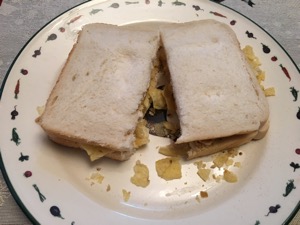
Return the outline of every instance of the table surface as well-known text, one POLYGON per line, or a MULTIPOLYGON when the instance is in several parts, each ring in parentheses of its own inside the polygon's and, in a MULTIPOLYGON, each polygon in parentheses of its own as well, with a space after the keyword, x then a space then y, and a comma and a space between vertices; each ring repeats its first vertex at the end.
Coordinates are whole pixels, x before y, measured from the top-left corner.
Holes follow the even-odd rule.
MULTIPOLYGON (((30 38, 37 31, 50 20, 70 8, 85 1, 79 0, 22 0, 6 0, 0 1, 0 25, 1 29, 0 36, 0 84, 1 84, 10 65, 15 57, 23 46, 30 38)), ((225 0, 221 3, 238 11, 260 25, 277 40, 293 59, 299 69, 300 67, 300 0, 257 0, 249 1, 254 3, 252 7, 248 4, 249 0, 225 0)), ((32 224, 18 206, 11 195, 6 185, 1 172, 0 175, 0 224, 32 224)), ((290 224, 292 225, 300 224, 300 211, 290 224)))

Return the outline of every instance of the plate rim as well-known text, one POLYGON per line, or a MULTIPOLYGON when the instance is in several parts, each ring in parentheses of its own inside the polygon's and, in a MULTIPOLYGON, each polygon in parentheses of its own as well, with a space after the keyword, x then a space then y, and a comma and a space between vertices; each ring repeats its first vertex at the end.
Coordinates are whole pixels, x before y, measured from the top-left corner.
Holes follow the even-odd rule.
MULTIPOLYGON (((5 86, 6 82, 16 62, 20 56, 26 48, 37 35, 44 30, 47 26, 60 17, 65 14, 69 12, 73 9, 90 2, 97 1, 97 0, 87 0, 83 2, 75 5, 67 9, 51 19, 47 22, 30 37, 25 43, 21 49, 17 53, 4 76, 2 83, 0 87, 0 103, 2 96, 5 86)), ((20 208, 28 219, 34 224, 40 224, 38 221, 27 208, 25 204, 23 203, 11 182, 8 174, 5 168, 4 163, 2 156, 1 147, 0 149, 0 169, 3 176, 5 182, 9 190, 15 201, 20 208)), ((238 11, 228 6, 222 4, 213 0, 209 0, 210 4, 216 4, 222 7, 224 7, 234 12, 243 17, 259 28, 279 46, 284 52, 299 73, 300 75, 300 67, 298 67, 296 63, 290 55, 282 45, 267 31, 261 26, 250 18, 238 11)), ((281 224, 287 225, 293 220, 296 215, 300 210, 300 199, 297 204, 287 217, 285 221, 281 224)), ((99 2, 104 2, 110 0, 99 0, 99 2)))
MULTIPOLYGON (((6 73, 0 88, 0 103, 1 101, 2 96, 5 86, 6 82, 9 76, 12 69, 22 53, 25 49, 38 34, 45 28, 54 21, 66 13, 72 10, 73 9, 92 1, 93 0, 87 0, 83 2, 78 4, 77 4, 62 12, 47 22, 30 37, 19 51, 16 56, 15 56, 6 73)), ((34 224, 38 225, 40 224, 38 221, 27 208, 24 204, 15 190, 13 185, 12 184, 5 168, 4 163, 2 156, 1 147, 0 150, 0 169, 3 176, 5 182, 12 196, 17 204, 23 212, 28 219, 34 224)))

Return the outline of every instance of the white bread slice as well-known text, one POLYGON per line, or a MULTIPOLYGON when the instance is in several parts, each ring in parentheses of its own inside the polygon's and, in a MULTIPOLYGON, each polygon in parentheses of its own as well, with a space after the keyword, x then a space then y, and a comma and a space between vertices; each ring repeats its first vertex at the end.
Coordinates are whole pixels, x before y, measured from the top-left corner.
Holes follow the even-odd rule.
POLYGON ((161 37, 166 54, 178 115, 180 122, 181 136, 177 139, 176 143, 184 143, 196 141, 207 140, 243 134, 252 134, 265 124, 268 119, 269 113, 268 103, 259 85, 253 72, 247 62, 234 32, 229 26, 214 20, 202 20, 179 24, 168 24, 160 28, 161 37))
POLYGON ((138 122, 143 115, 138 109, 149 86, 152 64, 159 46, 159 31, 135 29, 131 27, 120 27, 101 23, 85 25, 79 34, 77 42, 70 53, 66 63, 47 101, 44 112, 37 121, 53 141, 73 147, 78 147, 82 145, 101 146, 112 150, 108 157, 124 160, 134 153, 133 144, 135 140, 134 132, 138 122))

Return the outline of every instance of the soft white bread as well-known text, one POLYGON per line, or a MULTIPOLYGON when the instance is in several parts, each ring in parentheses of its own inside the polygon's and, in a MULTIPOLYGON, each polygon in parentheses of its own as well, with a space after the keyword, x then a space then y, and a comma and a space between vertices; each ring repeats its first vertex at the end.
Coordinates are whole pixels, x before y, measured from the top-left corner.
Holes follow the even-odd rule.
POLYGON ((247 62, 234 32, 225 24, 212 20, 204 20, 178 24, 168 24, 160 28, 161 37, 166 54, 178 115, 180 123, 181 135, 175 143, 183 143, 227 137, 244 134, 252 134, 257 131, 265 124, 268 119, 269 113, 268 103, 263 92, 260 87, 253 72, 247 62))
POLYGON ((159 46, 159 31, 137 29, 104 24, 90 24, 83 27, 62 71, 47 101, 44 112, 37 121, 53 141, 69 146, 78 147, 84 145, 101 146, 112 150, 107 157, 126 159, 134 152, 133 144, 135 140, 134 134, 138 121, 143 115, 138 109, 149 86, 152 64, 159 46))

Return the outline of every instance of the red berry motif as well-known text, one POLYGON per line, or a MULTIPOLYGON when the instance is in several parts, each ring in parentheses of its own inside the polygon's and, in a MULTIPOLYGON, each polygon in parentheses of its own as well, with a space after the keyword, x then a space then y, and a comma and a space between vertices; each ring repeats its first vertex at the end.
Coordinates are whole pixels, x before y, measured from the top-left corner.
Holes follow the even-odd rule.
POLYGON ((65 28, 63 27, 61 27, 60 26, 59 31, 63 33, 64 31, 65 33, 65 28))
POLYGON ((296 154, 300 155, 300 148, 298 148, 295 150, 296 154))
POLYGON ((15 87, 14 93, 15 95, 15 99, 18 99, 18 95, 20 90, 20 79, 19 79, 16 84, 15 87))
POLYGON ((27 178, 32 176, 32 172, 30 171, 26 171, 24 174, 25 177, 27 178))
POLYGON ((271 60, 275 62, 275 60, 276 62, 278 58, 276 56, 273 56, 272 58, 271 56, 271 60))
POLYGON ((20 69, 22 70, 20 71, 22 75, 27 75, 28 74, 28 70, 24 69, 20 69))

